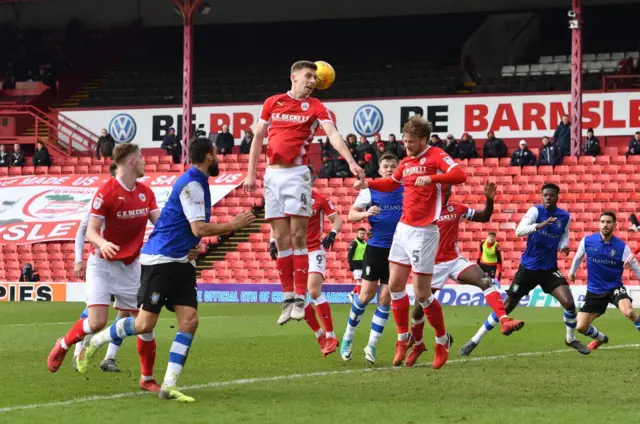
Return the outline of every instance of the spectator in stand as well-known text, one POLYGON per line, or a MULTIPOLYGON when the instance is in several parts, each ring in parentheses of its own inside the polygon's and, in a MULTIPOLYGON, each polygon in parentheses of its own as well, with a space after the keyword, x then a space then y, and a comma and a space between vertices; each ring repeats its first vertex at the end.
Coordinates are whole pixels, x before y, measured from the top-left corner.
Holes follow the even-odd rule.
POLYGON ((474 139, 468 133, 464 133, 461 140, 458 144, 458 159, 470 159, 478 157, 477 148, 474 139))
POLYGON ((47 147, 40 140, 37 143, 36 149, 34 153, 33 160, 33 166, 51 166, 51 159, 47 147))
MULTIPOLYGON (((169 128, 168 132, 164 137, 161 146, 162 150, 163 149, 167 152, 168 156, 172 154, 172 150, 176 144, 176 135, 175 128, 171 127, 172 128, 169 128)), ((106 130, 102 130, 105 131, 106 133, 106 130)))
POLYGON ((318 175, 321 178, 336 178, 335 170, 335 166, 334 162, 330 156, 323 156, 322 159, 323 164, 321 169, 318 175))
MULTIPOLYGON (((112 136, 108 133, 106 129, 103 128, 101 131, 101 135, 98 140, 96 147, 96 155, 97 159, 100 159, 101 155, 106 158, 111 158, 116 143, 112 136)), ((164 140, 163 143, 164 146, 164 140)))
POLYGON ((222 125, 222 132, 218 136, 216 141, 216 145, 219 154, 226 155, 232 153, 235 142, 232 134, 230 133, 228 125, 222 125))
POLYGON ((385 144, 385 143, 381 141, 381 142, 378 143, 376 147, 376 158, 379 160, 382 155, 388 151, 388 143, 385 144))
POLYGON ((519 143, 519 149, 513 152, 510 165, 513 166, 532 166, 536 164, 536 156, 532 151, 528 149, 527 144, 525 140, 521 140, 519 143))
MULTIPOLYGON (((376 147, 373 144, 369 143, 368 139, 364 136, 360 136, 360 144, 358 148, 362 157, 367 153, 375 154, 376 147)), ((378 134, 378 138, 379 140, 379 136, 378 134)))
MULTIPOLYGON (((364 157, 364 166, 361 166, 364 170, 367 178, 376 178, 380 176, 378 172, 378 159, 376 155, 370 153, 366 153, 364 157)), ((384 142, 380 142, 381 143, 384 145, 384 142)))
POLYGON ((507 147, 505 143, 502 139, 496 138, 494 133, 495 132, 491 131, 486 134, 488 138, 484 145, 483 152, 483 158, 503 158, 507 156, 508 151, 507 147))
POLYGON ((447 137, 446 142, 444 149, 446 153, 450 156, 455 159, 458 158, 459 153, 458 144, 453 135, 448 133, 447 137))
POLYGON ((336 152, 333 160, 335 168, 335 173, 336 177, 343 178, 348 178, 352 176, 349 166, 345 159, 336 152))
POLYGON ((562 115, 562 122, 558 126, 555 131, 553 136, 552 143, 560 152, 563 156, 567 156, 571 154, 571 133, 569 117, 568 115, 562 115))
POLYGON ((432 134, 431 137, 430 141, 427 143, 431 146, 440 148, 444 150, 444 144, 440 138, 437 134, 432 134))
POLYGON ((11 159, 9 154, 5 150, 5 146, 4 144, 0 144, 0 167, 9 167, 10 165, 11 159))
POLYGON ((33 268, 32 264, 28 263, 22 268, 21 275, 20 274, 19 282, 38 282, 40 281, 40 277, 37 271, 33 268))
POLYGON ((251 129, 247 129, 246 131, 245 129, 244 137, 240 145, 240 153, 243 154, 249 154, 251 145, 254 135, 251 129))
POLYGON ((364 163, 364 155, 362 155, 359 149, 357 138, 354 134, 347 134, 346 141, 352 156, 356 162, 358 162, 361 167, 364 163))
POLYGON ((404 147, 401 142, 397 141, 395 134, 389 134, 389 139, 385 146, 385 151, 393 154, 397 156, 400 160, 406 157, 406 151, 404 147))
POLYGON ((594 132, 592 128, 587 129, 587 136, 584 144, 582 148, 584 155, 598 156, 600 153, 600 144, 598 139, 594 136, 594 132))
POLYGON ((549 138, 545 135, 542 139, 543 148, 540 151, 540 155, 536 166, 555 166, 561 164, 563 157, 560 151, 557 147, 550 143, 549 138))
POLYGON ((11 157, 11 166, 19 166, 21 167, 25 165, 25 157, 24 153, 20 150, 20 145, 16 143, 15 145, 14 143, 14 151, 11 157))
POLYGON ((626 154, 627 158, 630 155, 640 155, 640 131, 636 131, 634 136, 631 138, 628 150, 626 154))

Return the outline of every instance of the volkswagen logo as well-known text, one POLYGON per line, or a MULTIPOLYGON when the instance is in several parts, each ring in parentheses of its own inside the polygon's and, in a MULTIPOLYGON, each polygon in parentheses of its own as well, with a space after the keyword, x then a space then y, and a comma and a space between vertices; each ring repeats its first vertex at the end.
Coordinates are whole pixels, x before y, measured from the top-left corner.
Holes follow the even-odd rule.
POLYGON ((353 120, 353 125, 357 133, 363 136, 367 136, 368 137, 380 132, 383 126, 384 120, 383 115, 379 108, 373 105, 363 105, 355 112, 353 120))
POLYGON ((137 130, 137 126, 135 120, 128 114, 121 113, 115 116, 109 124, 108 131, 117 143, 127 143, 132 141, 135 137, 137 130))

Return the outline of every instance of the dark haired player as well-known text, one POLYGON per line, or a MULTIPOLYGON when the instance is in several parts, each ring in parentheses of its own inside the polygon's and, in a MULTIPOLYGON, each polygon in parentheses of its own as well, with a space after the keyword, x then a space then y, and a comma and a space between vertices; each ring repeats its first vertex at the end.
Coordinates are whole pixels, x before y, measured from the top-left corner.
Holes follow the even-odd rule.
MULTIPOLYGON (((569 212, 557 207, 560 188, 554 184, 548 183, 542 186, 542 203, 531 207, 522 219, 516 230, 516 236, 521 237, 528 236, 526 249, 522 256, 519 268, 507 292, 505 307, 508 314, 516 308, 520 300, 538 285, 545 293, 550 294, 557 299, 564 309, 564 321, 566 328, 565 344, 584 355, 590 354, 590 350, 583 344, 575 338, 577 313, 573 297, 567 281, 559 270, 557 263, 557 251, 561 251, 564 256, 569 256, 569 228, 570 216, 569 212)), ((498 324, 498 318, 493 312, 474 336, 460 349, 460 355, 467 356, 475 349, 484 335, 490 331, 498 324)))
POLYGON ((201 238, 237 231, 255 221, 255 216, 249 212, 240 212, 231 223, 219 224, 209 223, 211 212, 211 202, 209 179, 217 167, 216 149, 212 142, 205 138, 197 138, 191 143, 189 154, 192 166, 176 180, 171 193, 147 242, 142 249, 140 259, 142 267, 137 299, 140 309, 136 318, 130 317, 122 319, 93 337, 78 359, 78 371, 85 374, 90 360, 101 346, 136 334, 153 333, 163 306, 176 314, 179 329, 171 346, 167 369, 163 383, 159 390, 159 398, 172 399, 181 402, 194 402, 193 398, 185 395, 177 389, 177 381, 185 364, 198 324, 195 261, 189 259, 189 250, 200 243, 201 238))
POLYGON ((637 277, 640 278, 640 268, 630 248, 624 241, 613 235, 617 222, 615 214, 609 211, 604 211, 600 217, 600 231, 583 238, 576 253, 568 278, 574 283, 576 273, 586 254, 587 260, 587 291, 584 304, 579 312, 577 320, 577 332, 594 339, 587 347, 592 350, 597 349, 600 345, 608 343, 610 338, 592 325, 593 321, 606 312, 609 303, 615 305, 626 318, 633 322, 636 328, 640 331, 640 319, 638 313, 633 309, 632 301, 621 281, 626 261, 637 277))

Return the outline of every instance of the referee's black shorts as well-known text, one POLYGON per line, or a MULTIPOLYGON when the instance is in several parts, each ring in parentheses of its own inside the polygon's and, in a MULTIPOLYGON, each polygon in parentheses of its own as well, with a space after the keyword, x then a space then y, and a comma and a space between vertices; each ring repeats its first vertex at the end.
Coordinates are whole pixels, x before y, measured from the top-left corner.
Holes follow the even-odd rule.
POLYGON ((197 309, 198 304, 197 295, 196 272, 195 267, 190 263, 174 262, 151 265, 142 265, 141 278, 141 284, 138 293, 138 304, 146 311, 153 313, 158 314, 164 305, 169 311, 174 311, 174 306, 189 306, 197 309))

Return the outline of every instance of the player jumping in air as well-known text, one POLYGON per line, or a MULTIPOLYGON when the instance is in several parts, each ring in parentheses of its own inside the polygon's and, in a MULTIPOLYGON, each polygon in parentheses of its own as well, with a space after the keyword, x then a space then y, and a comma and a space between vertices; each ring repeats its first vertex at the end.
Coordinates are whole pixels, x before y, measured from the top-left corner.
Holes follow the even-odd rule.
MULTIPOLYGON (((493 212, 496 189, 495 183, 487 182, 484 188, 486 203, 484 210, 478 211, 456 203, 450 203, 451 186, 447 186, 444 199, 444 209, 437 222, 440 233, 440 240, 436 257, 436 262, 431 285, 432 290, 441 290, 448 279, 464 284, 475 286, 483 290, 486 302, 490 306, 501 325, 502 334, 509 335, 525 326, 523 321, 511 319, 507 315, 502 298, 493 281, 478 264, 471 262, 462 256, 457 242, 460 222, 464 219, 469 221, 485 223, 489 222, 493 212)), ((411 367, 415 364, 418 358, 426 349, 422 341, 424 324, 424 313, 417 303, 413 312, 412 333, 415 344, 406 361, 406 366, 411 367)))
POLYGON ((209 185, 209 176, 216 173, 217 163, 215 144, 205 138, 197 138, 190 144, 189 155, 192 167, 177 179, 155 227, 143 249, 140 259, 142 272, 137 299, 141 306, 138 316, 123 319, 93 337, 78 361, 79 372, 86 372, 89 362, 102 345, 134 335, 154 332, 163 305, 175 312, 179 328, 170 350, 169 360, 164 380, 159 392, 160 399, 173 399, 179 402, 194 402, 193 398, 185 395, 176 389, 178 378, 186 361, 198 324, 195 261, 189 260, 189 250, 200 243, 201 238, 237 231, 255 220, 254 215, 249 212, 241 212, 232 222, 225 224, 210 224, 211 200, 209 185))
MULTIPOLYGON (((308 284, 308 291, 313 302, 305 305, 305 321, 314 332, 320 345, 323 356, 328 356, 337 349, 338 343, 333 327, 330 305, 322 292, 322 285, 325 277, 326 263, 326 254, 325 249, 329 249, 333 246, 337 234, 342 226, 342 221, 332 202, 323 195, 312 190, 312 215, 309 221, 307 235, 309 255, 308 284), (331 230, 323 240, 325 215, 332 224, 331 230), (320 327, 317 317, 319 317, 325 331, 320 327)), ((310 171, 313 176, 313 169, 309 167, 310 171)), ((312 185, 316 177, 312 177, 312 185)))
MULTIPOLYGON (((378 306, 372 320, 370 334, 368 343, 364 350, 365 359, 373 365, 376 360, 376 346, 389 317, 391 300, 389 289, 389 254, 395 231, 402 214, 402 207, 404 188, 402 186, 391 192, 386 192, 369 189, 361 190, 349 212, 348 218, 349 222, 359 222, 368 218, 373 233, 365 249, 362 268, 363 272, 361 290, 354 297, 351 307, 346 330, 341 345, 340 352, 343 360, 348 361, 352 359, 352 343, 358 325, 367 305, 372 301, 376 294, 380 282, 380 292, 378 298, 378 306)), ((398 158, 390 153, 385 153, 380 157, 378 173, 384 178, 390 178, 398 167, 398 158)))
MULTIPOLYGON (((147 186, 136 180, 144 175, 144 162, 139 147, 134 144, 120 144, 114 149, 113 160, 117 165, 116 176, 105 183, 98 189, 91 203, 91 216, 89 220, 86 237, 94 247, 88 260, 86 273, 88 317, 77 321, 67 334, 57 341, 48 358, 48 367, 51 372, 57 372, 63 361, 69 348, 89 334, 93 334, 104 328, 107 322, 108 312, 111 296, 115 296, 114 308, 136 315, 138 311, 136 294, 140 283, 140 264, 138 260, 148 220, 155 224, 160 214, 153 191, 147 186)), ((142 374, 138 385, 144 390, 156 392, 160 389, 153 376, 156 343, 153 332, 139 334, 137 347, 141 362, 142 374)), ((78 358, 78 370, 81 371, 82 351, 78 358)))
MULTIPOLYGON (((573 297, 567 281, 559 270, 557 263, 557 252, 561 251, 564 256, 569 256, 569 233, 570 213, 557 207, 559 189, 557 185, 548 183, 542 186, 542 204, 536 205, 530 208, 520 222, 516 230, 516 236, 521 237, 528 236, 526 249, 521 258, 520 265, 508 290, 505 304, 506 312, 511 313, 516 307, 523 296, 539 285, 544 292, 551 295, 559 301, 564 310, 564 321, 566 328, 565 344, 584 355, 589 354, 590 350, 583 344, 575 338, 577 313, 573 297)), ((498 318, 493 312, 474 336, 460 349, 460 355, 467 356, 476 348, 482 338, 498 324, 498 318)))
MULTIPOLYGON (((85 265, 82 259, 83 250, 85 243, 85 238, 90 216, 90 208, 81 221, 79 228, 76 234, 74 246, 75 248, 75 257, 74 274, 79 278, 85 278, 85 265)), ((108 347, 105 357, 99 367, 106 372, 121 372, 116 360, 116 357, 120 344, 111 343, 108 347)), ((77 358, 83 346, 83 340, 76 343, 72 360, 72 366, 77 371, 77 358)), ((129 316, 129 312, 120 310, 117 314, 116 321, 129 316)), ((116 163, 112 163, 109 169, 110 177, 115 177, 117 167, 116 163)), ((88 308, 85 308, 81 314, 79 319, 84 319, 88 317, 88 308)))
POLYGON ((267 152, 268 164, 264 177, 265 219, 271 223, 278 250, 277 266, 284 295, 281 314, 277 322, 281 325, 291 319, 300 320, 304 318, 305 301, 309 261, 306 236, 309 217, 312 213, 311 196, 311 175, 307 167, 307 150, 317 128, 321 125, 332 145, 349 164, 351 172, 358 178, 364 178, 364 171, 357 165, 325 106, 317 99, 310 97, 317 83, 315 62, 300 61, 293 64, 290 75, 291 89, 286 93, 269 97, 264 103, 256 129, 250 153, 248 173, 244 183, 245 190, 250 193, 256 190, 256 170, 266 133, 270 132, 267 152))
POLYGON ((632 300, 628 294, 622 282, 622 277, 626 261, 637 277, 640 278, 640 268, 629 246, 613 234, 617 224, 615 213, 606 210, 600 217, 600 232, 584 237, 581 242, 574 258, 569 277, 570 281, 575 282, 576 273, 586 254, 587 260, 587 291, 584 304, 581 308, 577 318, 577 332, 590 337, 594 340, 588 344, 588 349, 595 350, 600 346, 609 342, 609 337, 593 326, 594 320, 605 313, 609 303, 615 305, 625 317, 631 321, 640 332, 640 319, 638 313, 633 309, 632 300))
POLYGON ((430 324, 435 329, 436 343, 433 367, 437 369, 443 366, 447 361, 452 338, 446 331, 441 305, 432 294, 431 283, 439 237, 439 231, 435 223, 441 214, 442 204, 442 184, 463 184, 466 180, 466 174, 450 156, 440 149, 427 144, 432 129, 431 124, 418 115, 414 115, 403 127, 403 139, 409 156, 401 161, 398 168, 391 177, 369 181, 359 181, 353 186, 357 189, 368 188, 379 191, 391 192, 403 185, 405 189, 402 218, 397 226, 389 255, 390 269, 389 287, 392 300, 392 309, 398 332, 398 338, 393 365, 398 367, 404 360, 411 342, 409 327, 410 300, 406 292, 407 281, 412 269, 414 274, 414 290, 417 300, 423 308, 430 324))
MULTIPOLYGON (((309 303, 305 304, 305 321, 315 334, 324 357, 336 351, 338 343, 333 327, 330 305, 321 291, 326 269, 326 254, 325 249, 330 249, 333 245, 337 234, 342 226, 342 221, 332 202, 323 195, 312 190, 312 213, 307 230, 307 235, 309 255, 308 288, 313 304, 309 303), (332 224, 332 228, 328 235, 323 240, 324 228, 324 219, 325 215, 332 224), (324 330, 323 330, 316 316, 320 316, 324 330)), ((273 260, 277 260, 277 248, 274 240, 270 242, 270 253, 273 260)), ((310 171, 313 175, 313 169, 309 166, 310 171)), ((313 176, 312 184, 316 180, 313 176)))

